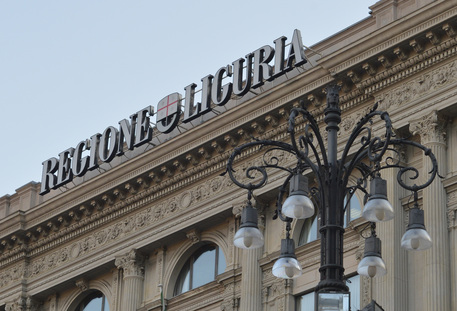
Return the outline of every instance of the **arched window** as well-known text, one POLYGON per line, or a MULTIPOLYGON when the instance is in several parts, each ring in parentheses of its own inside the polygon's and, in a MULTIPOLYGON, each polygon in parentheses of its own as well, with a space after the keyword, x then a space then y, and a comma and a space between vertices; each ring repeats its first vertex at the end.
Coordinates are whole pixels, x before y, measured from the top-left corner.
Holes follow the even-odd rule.
MULTIPOLYGON (((318 212, 316 211, 315 215, 305 220, 301 229, 299 238, 298 243, 299 246, 304 245, 313 241, 320 239, 318 215, 318 212)), ((356 195, 352 195, 350 199, 349 204, 347 204, 347 199, 349 196, 345 198, 344 202, 346 209, 344 216, 344 227, 346 228, 350 222, 356 219, 361 217, 362 213, 362 209, 359 201, 356 195)))
POLYGON ((350 222, 362 216, 362 208, 358 199, 356 195, 354 193, 350 199, 349 204, 346 205, 347 202, 347 198, 345 198, 345 203, 346 209, 344 217, 344 227, 346 228, 350 222))
POLYGON ((215 277, 225 271, 226 265, 225 257, 217 245, 205 245, 194 253, 192 255, 186 262, 179 275, 175 286, 174 293, 175 296, 206 284, 215 280, 215 277))
POLYGON ((96 291, 87 296, 78 306, 75 311, 109 311, 109 306, 105 296, 100 291, 96 291))
POLYGON ((320 236, 318 230, 318 222, 317 211, 314 216, 307 219, 305 221, 302 227, 299 238, 298 245, 301 246, 316 240, 321 237, 320 236))

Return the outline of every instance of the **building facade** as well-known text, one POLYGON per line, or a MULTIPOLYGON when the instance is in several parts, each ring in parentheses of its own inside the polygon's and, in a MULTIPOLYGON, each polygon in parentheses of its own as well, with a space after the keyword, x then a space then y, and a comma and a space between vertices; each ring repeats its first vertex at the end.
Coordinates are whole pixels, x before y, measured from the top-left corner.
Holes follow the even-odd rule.
MULTIPOLYGON (((395 220, 378 225, 377 232, 382 241, 382 255, 389 271, 386 276, 372 279, 357 275, 357 266, 363 256, 364 234, 368 224, 360 215, 363 208, 363 194, 356 193, 351 199, 346 216, 344 242, 344 268, 350 290, 352 311, 361 309, 373 299, 385 310, 445 311, 457 310, 457 157, 457 81, 457 2, 425 0, 382 0, 371 6, 371 16, 304 51, 306 63, 296 45, 301 42, 296 31, 290 41, 289 57, 284 65, 292 67, 279 74, 280 62, 272 64, 278 74, 268 79, 253 75, 253 90, 243 91, 244 83, 239 83, 225 100, 224 89, 216 96, 206 114, 192 117, 193 111, 184 111, 179 121, 165 115, 161 132, 154 128, 150 142, 133 149, 125 140, 125 152, 113 157, 91 170, 72 167, 82 174, 65 184, 66 173, 56 177, 63 185, 46 188, 43 183, 52 183, 53 169, 41 183, 32 182, 0 198, 0 311, 72 311, 79 310, 142 311, 177 310, 228 311, 313 310, 314 290, 319 281, 320 245, 317 216, 292 223, 292 236, 296 244, 296 254, 304 273, 297 279, 287 281, 274 277, 271 270, 279 255, 280 244, 286 233, 285 223, 274 219, 277 192, 285 177, 280 171, 270 175, 267 186, 254 192, 254 199, 265 241, 264 247, 248 251, 235 248, 233 238, 240 225, 240 215, 246 203, 246 191, 236 186, 225 173, 228 158, 235 147, 255 139, 287 140, 287 120, 290 110, 302 100, 324 130, 325 88, 330 83, 339 83, 342 114, 338 151, 342 150, 353 127, 376 104, 390 114, 397 135, 419 142, 432 150, 438 161, 440 177, 419 194, 419 202, 425 213, 425 223, 434 243, 430 250, 410 253, 399 247, 407 222, 407 212, 411 207, 411 195, 397 186, 395 169, 383 171, 382 176, 388 180, 388 197, 395 210, 395 220)), ((431 169, 422 153, 412 148, 405 148, 395 153, 399 161, 415 166, 423 173, 431 169)), ((241 155, 235 167, 237 177, 246 179, 246 169, 262 161, 262 152, 253 149, 241 155)), ((294 159, 278 152, 274 157, 283 165, 294 165, 294 159)), ((373 131, 381 133, 382 122, 374 122, 373 131)), ((220 77, 229 71, 219 70, 220 77)))

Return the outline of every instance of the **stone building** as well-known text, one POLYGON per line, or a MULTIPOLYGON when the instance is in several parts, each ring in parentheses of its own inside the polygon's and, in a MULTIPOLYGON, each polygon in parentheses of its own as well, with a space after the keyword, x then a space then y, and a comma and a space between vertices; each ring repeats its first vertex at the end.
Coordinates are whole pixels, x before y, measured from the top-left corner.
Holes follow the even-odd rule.
MULTIPOLYGON (((291 232, 303 273, 300 277, 288 281, 274 277, 271 268, 279 256, 280 244, 286 233, 284 222, 274 219, 277 193, 285 175, 274 172, 265 187, 254 192, 254 204, 259 214, 259 226, 266 243, 262 248, 247 251, 236 248, 232 241, 240 223, 240 215, 246 203, 246 191, 236 186, 225 172, 228 159, 235 147, 255 139, 287 140, 287 120, 290 110, 302 101, 324 130, 325 87, 332 83, 339 84, 342 113, 338 151, 342 149, 355 124, 378 102, 378 109, 389 113, 398 136, 407 136, 431 149, 438 160, 440 178, 419 193, 419 203, 425 212, 425 223, 434 243, 432 248, 423 252, 408 252, 400 248, 400 240, 405 231, 412 195, 398 186, 394 169, 383 171, 382 176, 388 180, 388 197, 395 210, 395 220, 377 225, 377 233, 382 241, 382 255, 387 265, 388 275, 373 279, 357 275, 357 267, 363 255, 366 220, 361 217, 364 195, 357 193, 351 198, 345 223, 344 246, 345 278, 350 289, 352 310, 361 309, 373 299, 385 310, 445 311, 457 310, 457 233, 455 215, 457 207, 457 125, 453 120, 457 117, 457 2, 453 0, 381 0, 370 7, 369 17, 302 51, 300 35, 297 31, 288 39, 274 38, 275 59, 273 75, 268 77, 257 60, 270 52, 266 47, 253 52, 253 81, 240 83, 240 76, 233 78, 232 90, 213 88, 211 107, 202 105, 198 117, 192 109, 173 115, 165 114, 160 130, 153 128, 149 139, 146 125, 135 133, 126 126, 118 129, 110 128, 94 138, 107 153, 98 155, 99 166, 71 167, 76 175, 70 179, 70 162, 78 151, 89 157, 89 143, 85 142, 51 162, 41 183, 32 182, 0 198, 0 311, 32 310, 61 311, 71 310, 158 311, 166 304, 166 310, 221 310, 228 311, 313 310, 314 290, 319 281, 320 245, 317 217, 292 222, 291 232), (114 155, 109 135, 122 133, 133 141, 121 140, 124 151, 114 155), (286 55, 280 55, 281 44, 285 44, 286 55)), ((410 147, 397 152, 401 161, 426 172, 431 168, 422 154, 410 147)), ((235 168, 241 179, 247 168, 261 161, 262 153, 256 149, 242 155, 235 168)), ((293 159, 279 153, 275 156, 284 165, 293 165, 293 159)), ((229 72, 223 66, 214 76, 214 84, 229 72)), ((234 68, 249 64, 252 58, 232 63, 234 68)), ((146 120, 149 112, 146 108, 136 120, 146 120)), ((374 132, 380 132, 382 123, 373 123, 374 132)))

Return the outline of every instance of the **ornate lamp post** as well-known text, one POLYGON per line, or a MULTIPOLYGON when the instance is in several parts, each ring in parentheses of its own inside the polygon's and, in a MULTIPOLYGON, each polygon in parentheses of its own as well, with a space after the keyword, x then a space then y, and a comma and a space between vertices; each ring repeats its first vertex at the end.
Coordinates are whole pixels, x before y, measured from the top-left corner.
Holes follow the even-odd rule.
POLYGON ((227 171, 232 181, 238 186, 248 191, 248 204, 242 214, 241 227, 235 236, 235 246, 247 248, 263 247, 263 237, 257 227, 257 214, 250 201, 254 190, 261 188, 268 182, 268 169, 278 169, 288 173, 278 192, 276 217, 286 223, 286 238, 281 241, 281 256, 273 267, 273 274, 278 277, 288 279, 301 276, 301 268, 294 254, 294 243, 290 236, 291 223, 294 218, 303 219, 314 215, 314 201, 318 207, 320 221, 321 247, 320 281, 316 289, 316 310, 349 310, 348 288, 344 281, 343 253, 344 215, 346 209, 345 198, 352 196, 357 189, 365 194, 364 218, 372 222, 371 236, 366 239, 365 254, 358 268, 358 274, 374 277, 386 274, 386 269, 380 253, 381 241, 376 237, 375 222, 387 221, 393 218, 393 209, 387 198, 386 181, 381 178, 381 171, 388 168, 398 168, 397 184, 414 194, 414 207, 411 211, 409 228, 402 240, 402 246, 410 250, 419 250, 431 247, 431 240, 425 230, 423 214, 418 205, 418 191, 429 186, 437 174, 437 160, 429 149, 419 143, 395 137, 388 112, 377 111, 377 104, 356 124, 339 158, 337 137, 341 120, 341 110, 339 106, 339 86, 330 84, 327 88, 327 105, 324 118, 327 134, 327 149, 316 119, 304 107, 291 109, 288 124, 289 143, 271 140, 255 140, 235 148, 227 163, 227 171), (418 185, 414 183, 420 174, 416 168, 404 166, 385 155, 387 151, 396 153, 399 146, 409 146, 421 149, 432 163, 432 169, 426 182, 418 185), (241 155, 243 151, 259 147, 265 149, 262 165, 249 167, 246 171, 246 176, 253 181, 246 184, 237 180, 233 166, 235 158, 241 155), (294 167, 281 167, 278 158, 269 155, 274 149, 292 154, 297 159, 294 167), (371 127, 375 119, 379 119, 384 123, 385 133, 381 136, 374 136, 371 127), (297 137, 296 128, 296 119, 301 115, 306 123, 303 133, 297 137), (313 175, 317 186, 309 189, 306 175, 313 175), (357 172, 361 176, 354 185, 349 185, 350 175, 357 172), (288 185, 290 189, 288 198, 283 202, 288 185), (405 183, 408 175, 411 183, 405 183), (365 190, 370 183, 370 191, 365 190))

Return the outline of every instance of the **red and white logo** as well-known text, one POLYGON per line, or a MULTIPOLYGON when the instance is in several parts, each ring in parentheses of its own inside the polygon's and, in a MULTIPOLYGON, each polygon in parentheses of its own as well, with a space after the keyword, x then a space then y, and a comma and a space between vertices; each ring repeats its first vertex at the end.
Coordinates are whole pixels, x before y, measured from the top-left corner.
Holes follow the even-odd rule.
POLYGON ((167 119, 167 118, 176 114, 180 111, 179 106, 181 99, 181 95, 178 93, 173 93, 162 99, 158 104, 157 109, 157 113, 156 117, 158 122, 167 119))

